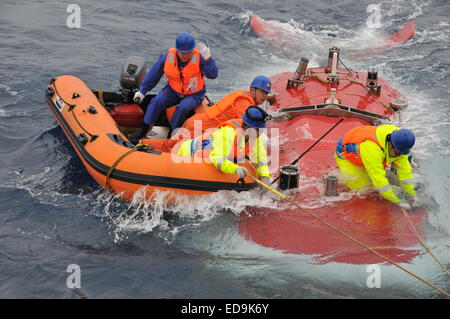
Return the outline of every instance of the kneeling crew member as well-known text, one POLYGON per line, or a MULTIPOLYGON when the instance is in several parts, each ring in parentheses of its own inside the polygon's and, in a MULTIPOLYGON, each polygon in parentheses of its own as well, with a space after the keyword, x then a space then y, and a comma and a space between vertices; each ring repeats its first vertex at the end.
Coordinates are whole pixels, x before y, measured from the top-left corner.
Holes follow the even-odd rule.
POLYGON ((243 178, 248 174, 246 167, 235 164, 234 159, 238 162, 244 162, 245 155, 249 156, 251 162, 255 165, 257 173, 263 183, 270 184, 270 174, 268 165, 267 152, 262 139, 267 137, 258 130, 266 127, 265 122, 268 118, 268 114, 262 109, 256 106, 250 106, 242 116, 242 119, 237 118, 224 123, 211 133, 206 133, 193 139, 188 140, 182 143, 178 151, 178 155, 185 156, 193 156, 195 155, 204 157, 208 156, 215 167, 223 173, 236 174, 243 178), (258 138, 248 140, 243 132, 250 127, 257 130, 258 138))
POLYGON ((418 205, 416 194, 414 187, 414 178, 408 155, 415 142, 415 136, 409 129, 400 129, 396 126, 392 125, 382 125, 377 127, 371 126, 359 126, 352 129, 345 134, 338 142, 335 155, 336 161, 341 173, 340 179, 352 190, 358 190, 371 185, 375 187, 382 197, 406 209, 410 209, 411 205, 409 202, 400 200, 394 192, 386 176, 386 166, 392 164, 396 170, 400 185, 409 197, 414 206, 418 205))

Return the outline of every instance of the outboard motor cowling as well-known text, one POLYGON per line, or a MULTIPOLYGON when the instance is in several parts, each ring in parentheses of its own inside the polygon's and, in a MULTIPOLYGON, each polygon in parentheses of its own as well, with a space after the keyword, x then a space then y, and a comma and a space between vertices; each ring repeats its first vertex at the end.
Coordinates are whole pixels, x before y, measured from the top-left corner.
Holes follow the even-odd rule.
POLYGON ((135 92, 139 90, 140 84, 143 80, 147 69, 147 65, 144 58, 136 56, 128 57, 122 68, 120 76, 120 82, 122 94, 123 97, 126 102, 131 103, 135 92))

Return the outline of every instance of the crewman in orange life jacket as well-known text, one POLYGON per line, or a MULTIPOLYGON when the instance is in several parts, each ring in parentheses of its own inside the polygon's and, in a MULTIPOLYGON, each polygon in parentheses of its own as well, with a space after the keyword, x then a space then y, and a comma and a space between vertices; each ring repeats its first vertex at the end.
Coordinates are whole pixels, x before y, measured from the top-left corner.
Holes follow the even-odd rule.
POLYGON ((149 70, 140 86, 140 90, 135 93, 134 102, 141 103, 144 98, 146 93, 152 90, 158 83, 165 73, 169 83, 163 88, 159 94, 152 99, 145 113, 143 126, 130 137, 130 141, 135 144, 151 129, 161 113, 167 108, 174 105, 179 104, 176 109, 172 117, 170 124, 172 130, 181 126, 185 120, 189 112, 201 104, 204 98, 206 91, 204 76, 210 79, 215 79, 218 75, 218 69, 215 62, 211 56, 209 47, 202 43, 198 43, 196 48, 196 42, 192 34, 185 32, 181 32, 176 38, 176 45, 165 53, 161 55, 157 62, 149 70))
POLYGON ((232 119, 223 123, 215 130, 210 130, 204 134, 189 140, 183 142, 178 150, 178 155, 185 156, 196 156, 210 159, 212 163, 216 168, 224 173, 231 174, 236 174, 242 178, 246 176, 248 172, 246 168, 237 164, 245 162, 246 155, 255 166, 258 175, 263 183, 270 184, 270 175, 268 163, 267 152, 265 146, 267 136, 261 132, 266 126, 265 122, 268 120, 268 115, 262 108, 255 106, 250 106, 242 116, 241 118, 232 119), (249 138, 244 132, 248 133, 249 128, 255 129, 253 138, 249 138))
POLYGON ((415 142, 415 136, 409 129, 400 129, 396 126, 392 125, 382 125, 377 127, 368 125, 355 127, 346 133, 338 142, 335 155, 336 161, 341 173, 340 177, 341 181, 352 190, 358 190, 372 185, 377 189, 381 196, 403 208, 408 209, 419 206, 414 185, 414 179, 410 162, 411 157, 409 153, 415 142), (398 178, 400 185, 407 195, 407 200, 400 200, 394 191, 386 175, 386 166, 390 164, 396 169, 398 178))
POLYGON ((208 129, 217 127, 219 124, 234 118, 241 118, 249 106, 257 105, 258 106, 264 103, 267 99, 267 97, 271 90, 271 81, 265 76, 260 75, 254 78, 250 85, 250 90, 238 90, 229 94, 212 106, 206 109, 204 113, 199 113, 187 119, 181 128, 188 129, 192 137, 196 133, 195 126, 201 124, 201 130, 198 129, 200 134, 201 133, 208 129))

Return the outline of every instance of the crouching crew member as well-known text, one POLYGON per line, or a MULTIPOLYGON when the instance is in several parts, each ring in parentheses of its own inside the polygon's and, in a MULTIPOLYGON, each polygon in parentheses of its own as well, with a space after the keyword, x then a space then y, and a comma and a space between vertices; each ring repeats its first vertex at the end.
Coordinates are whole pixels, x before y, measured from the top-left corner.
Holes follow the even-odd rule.
POLYGON ((267 113, 262 109, 256 106, 250 106, 240 118, 233 119, 221 124, 218 128, 210 133, 206 133, 193 139, 188 140, 182 143, 178 151, 178 155, 185 156, 196 156, 209 158, 214 166, 223 173, 232 174, 236 174, 243 179, 248 173, 246 168, 235 163, 243 163, 246 155, 255 166, 257 173, 262 182, 270 184, 270 175, 268 163, 267 152, 264 143, 264 139, 268 137, 259 130, 266 127, 265 121, 268 119, 267 113), (249 140, 248 136, 243 134, 248 128, 252 128, 256 129, 257 137, 249 140))
POLYGON ((400 129, 396 126, 392 125, 382 125, 377 127, 371 126, 359 126, 352 129, 345 134, 338 142, 335 155, 336 161, 341 173, 340 178, 342 182, 352 190, 358 190, 371 185, 375 187, 382 197, 406 209, 410 209, 411 205, 416 206, 419 204, 416 198, 412 170, 409 153, 415 142, 415 136, 409 129, 400 129), (408 201, 401 201, 394 192, 386 176, 386 172, 385 167, 390 164, 396 169, 400 185, 406 193, 408 201))

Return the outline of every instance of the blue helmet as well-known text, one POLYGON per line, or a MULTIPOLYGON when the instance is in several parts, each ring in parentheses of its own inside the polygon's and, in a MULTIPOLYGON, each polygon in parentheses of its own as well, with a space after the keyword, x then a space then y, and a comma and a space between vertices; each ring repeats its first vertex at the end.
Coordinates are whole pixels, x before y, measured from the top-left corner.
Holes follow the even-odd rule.
POLYGON ((182 32, 177 35, 176 40, 176 47, 177 51, 184 53, 188 53, 192 51, 195 47, 196 45, 195 40, 191 33, 187 32, 182 32))
POLYGON ((257 88, 265 92, 269 93, 271 90, 271 83, 269 79, 265 76, 258 76, 254 78, 250 86, 251 87, 257 88))
POLYGON ((243 113, 242 119, 245 125, 258 129, 265 128, 266 124, 265 123, 268 117, 268 115, 264 110, 257 106, 250 106, 250 108, 249 106, 244 114, 243 113))
POLYGON ((402 154, 402 155, 406 155, 408 154, 415 143, 415 136, 411 130, 407 129, 400 129, 391 133, 391 141, 396 150, 402 154))

